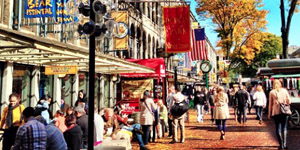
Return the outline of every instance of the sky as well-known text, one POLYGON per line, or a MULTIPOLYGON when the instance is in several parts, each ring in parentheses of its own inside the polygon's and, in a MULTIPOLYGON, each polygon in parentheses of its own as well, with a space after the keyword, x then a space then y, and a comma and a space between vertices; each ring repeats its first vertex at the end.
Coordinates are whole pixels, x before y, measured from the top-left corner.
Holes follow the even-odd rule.
MULTIPOLYGON (((263 9, 268 10, 269 12, 267 16, 267 22, 268 20, 267 28, 267 32, 273 33, 274 34, 278 36, 281 36, 281 32, 280 30, 281 26, 281 22, 280 7, 279 9, 280 4, 280 0, 263 0, 264 5, 263 9)), ((217 50, 216 45, 218 39, 217 35, 214 31, 214 25, 211 20, 208 19, 204 20, 199 18, 195 12, 196 4, 195 0, 190 0, 191 3, 190 8, 192 12, 196 17, 198 21, 202 27, 205 27, 205 30, 206 34, 210 41, 217 50)), ((300 46, 300 26, 299 28, 300 22, 300 12, 298 13, 294 13, 291 24, 289 35, 289 42, 290 40, 289 46, 296 45, 296 46, 300 46)))

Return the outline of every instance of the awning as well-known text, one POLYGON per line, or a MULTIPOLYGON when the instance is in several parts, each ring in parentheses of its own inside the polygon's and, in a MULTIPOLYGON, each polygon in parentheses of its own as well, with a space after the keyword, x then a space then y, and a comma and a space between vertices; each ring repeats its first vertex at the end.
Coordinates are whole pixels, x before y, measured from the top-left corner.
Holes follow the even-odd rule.
POLYGON ((265 67, 261 67, 263 68, 258 68, 258 70, 256 74, 259 76, 264 76, 273 75, 274 74, 271 68, 265 67))
MULTIPOLYGON (((41 37, 2 27, 0 27, 0 61, 4 61, 41 66, 78 66, 79 71, 88 71, 89 65, 89 51, 87 47, 80 47, 69 44, 64 43, 54 40, 47 38, 41 37)), ((100 53, 101 52, 96 52, 95 63, 95 69, 96 73, 110 74, 129 73, 154 73, 154 70, 150 68, 134 63, 129 62, 121 59, 100 53)))
POLYGON ((278 78, 291 77, 300 77, 300 74, 277 74, 275 75, 270 76, 273 78, 278 78))
POLYGON ((151 78, 155 78, 166 77, 165 64, 164 59, 162 58, 156 58, 154 59, 126 59, 126 61, 131 62, 151 68, 155 70, 155 73, 122 73, 121 76, 126 77, 140 77, 151 78))

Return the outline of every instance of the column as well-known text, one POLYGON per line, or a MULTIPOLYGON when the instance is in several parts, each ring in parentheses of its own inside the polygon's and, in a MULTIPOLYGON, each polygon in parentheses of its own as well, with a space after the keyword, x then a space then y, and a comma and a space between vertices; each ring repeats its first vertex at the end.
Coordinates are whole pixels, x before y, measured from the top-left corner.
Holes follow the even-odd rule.
POLYGON ((32 73, 31 88, 31 94, 30 98, 31 96, 30 104, 28 104, 32 107, 35 107, 38 102, 40 97, 39 96, 39 89, 40 73, 40 67, 34 67, 34 69, 32 73))
POLYGON ((73 91, 71 91, 72 95, 72 99, 73 99, 72 105, 75 106, 75 102, 76 102, 79 90, 79 74, 77 74, 73 76, 73 82, 72 87, 73 85, 73 91))
POLYGON ((60 110, 61 100, 61 79, 58 78, 58 75, 54 75, 54 82, 53 87, 54 85, 53 98, 53 102, 56 102, 53 104, 53 108, 52 113, 54 113, 58 110, 60 110))
POLYGON ((7 62, 4 69, 3 75, 3 79, 1 101, 2 99, 1 104, 2 104, 1 107, 1 113, 5 106, 6 107, 8 105, 9 101, 9 96, 12 92, 13 78, 13 63, 7 62))

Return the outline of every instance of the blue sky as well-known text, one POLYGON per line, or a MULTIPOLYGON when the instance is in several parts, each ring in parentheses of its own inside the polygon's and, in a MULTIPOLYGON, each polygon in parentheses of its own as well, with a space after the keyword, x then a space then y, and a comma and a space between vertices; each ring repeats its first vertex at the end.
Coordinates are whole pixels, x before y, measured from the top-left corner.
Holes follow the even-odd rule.
MULTIPOLYGON (((267 28, 267 32, 269 32, 274 34, 278 36, 281 36, 281 30, 280 32, 281 25, 281 21, 280 10, 279 5, 280 7, 280 0, 264 0, 263 3, 265 4, 263 8, 269 11, 269 13, 267 16, 267 22, 268 20, 267 28)), ((201 20, 196 14, 195 10, 196 4, 195 0, 191 0, 191 10, 196 17, 201 26, 205 26, 205 31, 207 36, 213 45, 215 46, 218 40, 217 34, 213 31, 214 27, 213 29, 214 24, 209 20, 201 20)), ((295 13, 293 16, 290 29, 289 38, 290 43, 289 46, 295 45, 300 46, 300 26, 299 28, 300 22, 300 13, 295 13)))

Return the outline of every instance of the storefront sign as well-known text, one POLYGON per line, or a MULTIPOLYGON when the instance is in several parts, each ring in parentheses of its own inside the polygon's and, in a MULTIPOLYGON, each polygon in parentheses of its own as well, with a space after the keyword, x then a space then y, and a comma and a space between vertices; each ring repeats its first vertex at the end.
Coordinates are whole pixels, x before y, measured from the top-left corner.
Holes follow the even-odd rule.
POLYGON ((77 66, 46 66, 45 69, 45 75, 51 75, 66 74, 77 74, 77 70, 78 70, 77 66))
POLYGON ((50 17, 54 17, 55 15, 55 10, 56 6, 55 4, 55 0, 23 0, 25 1, 24 5, 24 17, 27 18, 39 18, 50 17))
POLYGON ((163 17, 166 40, 165 45, 165 51, 168 53, 180 53, 187 52, 191 51, 191 39, 190 32, 191 34, 190 13, 190 7, 188 6, 179 6, 175 7, 163 7, 163 17))
POLYGON ((153 79, 148 79, 144 80, 126 80, 122 81, 122 99, 125 100, 137 100, 141 99, 145 90, 153 91, 153 79))
POLYGON ((129 30, 128 23, 128 12, 126 11, 120 11, 116 12, 112 12, 112 17, 118 24, 118 28, 114 28, 115 35, 113 42, 114 40, 114 50, 128 50, 128 40, 129 42, 128 34, 129 30))
POLYGON ((75 6, 77 1, 73 0, 23 0, 25 1, 24 8, 24 17, 27 18, 39 18, 54 17, 57 23, 66 24, 72 22, 78 22, 78 18, 77 18, 75 10, 78 11, 75 6))

